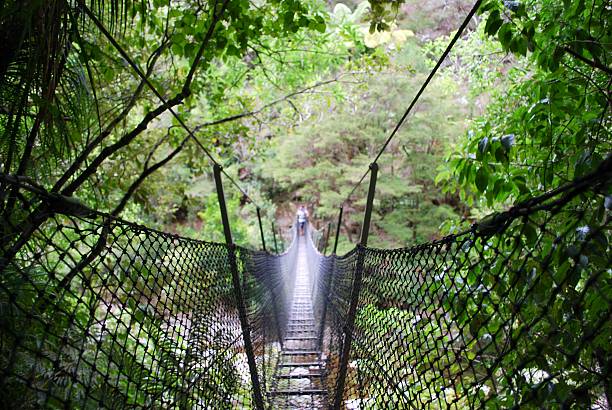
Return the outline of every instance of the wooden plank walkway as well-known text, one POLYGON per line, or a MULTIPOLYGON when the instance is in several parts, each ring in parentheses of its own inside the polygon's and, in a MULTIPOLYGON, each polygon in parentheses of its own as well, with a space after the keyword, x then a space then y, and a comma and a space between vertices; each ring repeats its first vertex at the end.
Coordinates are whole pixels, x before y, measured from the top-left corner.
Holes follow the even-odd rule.
POLYGON ((298 236, 298 251, 295 275, 295 285, 291 310, 280 359, 276 368, 273 385, 269 395, 274 409, 321 409, 326 408, 325 371, 321 358, 311 296, 312 286, 309 273, 306 246, 307 238, 303 236, 298 236))

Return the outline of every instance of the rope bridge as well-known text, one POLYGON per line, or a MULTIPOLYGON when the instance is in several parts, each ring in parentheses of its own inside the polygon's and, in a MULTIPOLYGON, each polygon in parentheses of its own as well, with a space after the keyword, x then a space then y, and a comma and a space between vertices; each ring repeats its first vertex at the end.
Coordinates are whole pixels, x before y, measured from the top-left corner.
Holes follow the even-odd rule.
MULTIPOLYGON (((267 252, 259 207, 243 188, 230 176, 85 3, 78 0, 80 8, 187 133, 212 164, 226 243, 203 242, 133 224, 117 217, 122 207, 109 215, 88 208, 71 198, 44 189, 23 176, 0 174, 0 408, 128 409, 339 408, 354 409, 575 408, 608 409, 612 404, 610 368, 612 343, 610 233, 612 158, 605 160, 595 172, 486 218, 466 231, 414 247, 390 250, 367 247, 378 168, 377 163, 480 6, 477 0, 369 167, 342 203, 346 203, 369 174, 370 183, 359 245, 344 256, 335 255, 344 206, 340 205, 332 255, 325 256, 331 223, 324 241, 310 226, 303 237, 292 231, 292 240, 284 254, 267 252), (256 206, 263 252, 234 245, 223 192, 223 176, 256 206)), ((209 34, 225 9, 226 2, 212 15, 209 34)), ((192 66, 196 67, 203 54, 199 52, 192 66)), ((96 170, 88 167, 81 180, 96 170)), ((209 35, 199 47, 204 51, 209 35)))
POLYGON ((302 237, 294 230, 286 253, 273 254, 232 245, 193 240, 146 228, 85 207, 71 199, 49 193, 22 179, 5 175, 0 179, 2 196, 0 283, 0 400, 5 408, 196 408, 339 408, 358 409, 415 408, 610 408, 610 294, 609 203, 603 204, 612 172, 609 158, 592 174, 481 221, 467 231, 414 247, 388 250, 359 245, 345 256, 323 256, 316 247, 312 228, 302 237))

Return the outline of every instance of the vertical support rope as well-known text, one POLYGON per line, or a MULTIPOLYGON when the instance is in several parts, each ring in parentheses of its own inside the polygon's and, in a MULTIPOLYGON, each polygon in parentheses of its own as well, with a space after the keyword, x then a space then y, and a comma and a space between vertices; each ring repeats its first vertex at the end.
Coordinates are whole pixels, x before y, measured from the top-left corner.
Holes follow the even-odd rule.
POLYGON ((351 293, 351 299, 344 332, 344 337, 341 352, 341 359, 338 380, 337 379, 336 393, 333 408, 338 410, 341 407, 351 348, 355 318, 361 286, 363 272, 365 259, 365 249, 367 244, 376 185, 378 166, 375 162, 370 165, 370 180, 366 206, 363 223, 360 242, 358 246, 358 253, 351 293))
POLYGON ((242 332, 253 389, 252 393, 256 408, 259 410, 264 410, 264 403, 255 360, 250 331, 250 325, 248 321, 245 303, 240 280, 236 258, 235 246, 232 238, 223 189, 221 172, 222 168, 219 164, 214 164, 213 169, 216 188, 226 243, 228 247, 228 256, 233 285, 237 301, 237 305, 242 332))
POLYGON ((333 250, 333 255, 336 255, 340 231, 341 224, 342 222, 343 210, 343 206, 340 206, 339 209, 338 222, 336 228, 336 232, 333 250))
POLYGON ((324 244, 323 251, 323 255, 325 255, 326 254, 328 245, 331 228, 331 222, 329 222, 327 228, 324 244))
POLYGON ((278 248, 276 236, 276 232, 274 222, 272 222, 273 242, 274 240, 275 253, 278 254, 278 248))
POLYGON ((368 241, 373 203, 376 187, 378 169, 378 164, 374 161, 370 166, 370 182, 369 186, 367 199, 360 241, 360 245, 363 247, 366 247, 368 241))
POLYGON ((261 217, 260 209, 261 208, 257 207, 257 215, 260 233, 262 243, 263 251, 266 252, 267 252, 264 234, 261 217))

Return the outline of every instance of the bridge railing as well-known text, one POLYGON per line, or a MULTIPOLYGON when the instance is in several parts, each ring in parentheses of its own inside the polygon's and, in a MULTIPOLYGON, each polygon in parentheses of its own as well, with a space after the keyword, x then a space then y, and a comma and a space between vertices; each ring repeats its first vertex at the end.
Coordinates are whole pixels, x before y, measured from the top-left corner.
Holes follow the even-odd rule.
POLYGON ((295 271, 298 257, 297 236, 297 230, 292 226, 290 233, 291 240, 283 253, 276 255, 270 255, 267 257, 276 261, 277 267, 271 268, 264 266, 264 275, 275 275, 273 286, 276 287, 274 291, 277 296, 278 303, 276 307, 279 321, 281 336, 281 342, 284 337, 286 330, 286 325, 289 319, 289 314, 291 307, 293 296, 295 280, 295 271))
POLYGON ((484 219, 465 232, 414 247, 389 250, 358 247, 347 255, 334 258, 325 275, 331 276, 324 343, 327 365, 330 405, 349 408, 608 408, 612 403, 610 392, 611 312, 610 198, 611 162, 609 158, 597 171, 544 195, 519 204, 509 210, 484 219), (342 375, 340 358, 348 351, 347 373, 342 375), (356 277, 360 258, 364 258, 358 288, 356 277), (355 316, 351 318, 349 306, 356 300, 355 316))
POLYGON ((277 359, 284 327, 291 267, 295 260, 295 246, 279 256, 238 247, 230 248, 235 256, 241 292, 237 292, 233 281, 229 245, 188 239, 136 225, 89 209, 69 199, 43 192, 36 193, 5 181, 1 186, 0 241, 0 403, 3 408, 159 408, 256 408, 239 310, 239 293, 246 308, 246 321, 261 387, 265 389, 277 359))

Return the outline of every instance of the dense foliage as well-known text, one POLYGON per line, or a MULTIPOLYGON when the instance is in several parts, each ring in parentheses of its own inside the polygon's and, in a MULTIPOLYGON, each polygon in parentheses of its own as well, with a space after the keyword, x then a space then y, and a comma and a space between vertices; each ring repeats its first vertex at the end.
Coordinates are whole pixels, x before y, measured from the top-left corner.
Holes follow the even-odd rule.
MULTIPOLYGON (((450 158, 451 171, 458 178, 451 183, 452 188, 462 187, 462 198, 472 205, 478 196, 484 196, 479 203, 490 208, 537 195, 593 171, 611 150, 609 105, 610 71, 605 64, 610 45, 610 12, 603 3, 594 1, 566 4, 559 2, 504 3, 488 2, 481 8, 486 12, 485 33, 490 36, 496 36, 503 50, 515 53, 516 59, 499 74, 486 80, 489 85, 502 84, 494 93, 485 116, 473 122, 465 142, 459 151, 450 158)), ((439 179, 448 179, 452 173, 444 173, 439 179)))
POLYGON ((329 41, 330 33, 326 34, 327 14, 321 4, 277 1, 255 7, 248 2, 171 3, 161 2, 63 2, 5 2, 1 8, 2 37, 21 40, 4 42, 2 53, 2 172, 28 176, 49 189, 67 195, 77 194, 80 199, 100 209, 108 209, 119 215, 127 205, 130 218, 165 224, 181 218, 187 206, 204 199, 210 190, 199 183, 208 179, 210 165, 202 151, 171 113, 172 108, 207 149, 234 164, 257 152, 256 148, 265 135, 253 139, 250 129, 265 126, 276 114, 276 104, 291 104, 291 93, 299 96, 308 85, 316 89, 316 80, 329 74, 318 67, 333 67, 349 55, 347 48, 329 41), (139 66, 147 81, 136 75, 131 62, 139 66), (164 101, 155 96, 149 84, 161 93, 164 101), (155 182, 146 181, 152 173, 157 173, 155 182))
MULTIPOLYGON (((318 228, 334 227, 339 205, 344 205, 339 254, 351 250, 359 238, 366 183, 351 192, 471 6, 467 1, 382 2, 378 1, 329 4, 316 0, 220 1, 11 0, 0 4, 0 173, 20 176, 30 184, 123 218, 192 237, 220 242, 223 236, 207 150, 248 193, 263 210, 266 242, 272 244, 271 221, 284 232, 292 225, 296 204, 306 203, 318 228)), ((595 171, 612 150, 610 97, 612 30, 612 10, 606 0, 484 0, 475 18, 381 159, 370 245, 376 247, 407 247, 462 230, 486 216, 484 225, 517 202, 528 200, 595 171)), ((550 220, 534 216, 528 223, 509 225, 507 235, 517 238, 520 247, 499 237, 491 242, 505 263, 494 265, 496 284, 488 297, 506 301, 510 286, 529 286, 528 274, 539 274, 539 284, 520 302, 528 314, 544 317, 527 334, 542 350, 532 369, 566 377, 563 383, 541 384, 541 403, 567 401, 577 409, 603 402, 610 386, 568 398, 571 383, 610 372, 610 323, 570 364, 559 350, 580 344, 585 333, 610 313, 609 231, 611 187, 573 197, 562 217, 550 220), (551 255, 544 271, 538 271, 543 255, 551 255), (576 331, 553 332, 563 322, 576 331), (563 232, 566 242, 561 247, 553 232, 563 232), (592 286, 590 274, 605 271, 592 286), (539 262, 525 268, 521 264, 530 258, 539 262)), ((54 316, 34 301, 56 299, 45 272, 34 267, 25 274, 4 269, 6 262, 33 249, 32 231, 52 236, 45 224, 50 215, 40 206, 25 207, 17 189, 2 186, 0 288, 20 290, 14 297, 38 315, 53 318, 54 333, 69 334, 72 323, 63 315, 54 316)), ((234 237, 238 243, 260 247, 255 205, 226 179, 226 192, 234 237)), ((1 323, 14 334, 21 328, 35 347, 41 323, 27 323, 17 310, 1 323)), ((127 317, 138 310, 118 277, 91 277, 92 285, 119 289, 127 317)), ((457 295, 465 326, 473 326, 475 339, 481 330, 472 321, 483 306, 472 303, 466 294, 457 295)), ((29 357, 12 358, 5 338, 0 346, 2 365, 14 359, 26 373, 33 365, 29 357)), ((370 305, 367 309, 390 329, 396 318, 383 306, 370 305)), ((59 298, 65 312, 77 305, 81 284, 72 284, 74 290, 59 298)), ((491 282, 491 272, 475 268, 464 276, 491 282)), ((513 350, 511 361, 530 354, 532 345, 522 344, 513 350)), ((24 394, 24 408, 41 400, 15 388, 11 400, 24 394)), ((144 322, 154 335, 160 317, 153 311, 144 322)), ((493 311, 488 322, 511 330, 517 323, 503 324, 493 311)), ((78 311, 77 321, 87 324, 93 319, 87 310, 78 311)), ((3 295, 0 306, 3 312, 17 302, 3 295)), ((94 343, 80 334, 70 334, 77 344, 94 343)), ((58 239, 62 246, 77 241, 78 234, 58 239)), ((57 366, 70 369, 69 351, 57 366)), ((231 365, 218 368, 233 380, 231 365)), ((512 317, 511 304, 497 310, 512 317)), ((511 399, 501 397, 494 404, 502 407, 511 399)), ((34 381, 45 385, 53 374, 34 381)), ((527 390, 530 380, 517 381, 527 390)), ((62 258, 50 251, 52 262, 62 258)))

